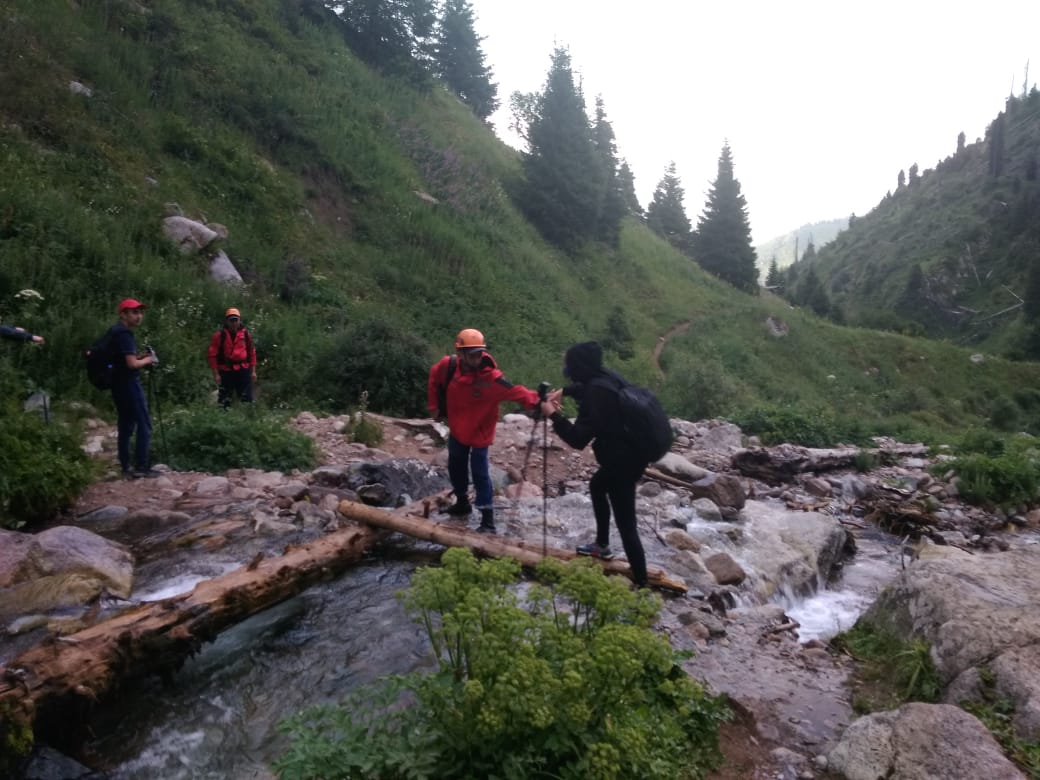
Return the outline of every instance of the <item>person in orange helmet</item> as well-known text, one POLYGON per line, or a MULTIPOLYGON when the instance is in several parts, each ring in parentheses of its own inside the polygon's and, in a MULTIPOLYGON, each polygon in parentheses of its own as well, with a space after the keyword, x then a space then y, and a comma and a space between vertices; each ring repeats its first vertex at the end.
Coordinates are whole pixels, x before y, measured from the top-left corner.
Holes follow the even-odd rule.
POLYGON ((428 384, 428 407, 433 417, 446 420, 450 431, 448 443, 449 461, 449 475, 456 501, 447 511, 450 516, 468 518, 472 511, 468 490, 471 472, 476 496, 475 502, 482 518, 477 532, 495 533, 492 486, 488 450, 494 439, 501 401, 516 401, 528 409, 534 409, 540 401, 537 391, 509 383, 488 351, 483 334, 476 329, 468 328, 460 331, 455 340, 456 355, 444 357, 430 369, 428 384))
POLYGON ((237 395, 242 402, 253 403, 253 383, 257 380, 256 367, 256 353, 251 334, 241 323, 241 314, 238 308, 227 308, 225 315, 225 322, 221 329, 213 334, 207 354, 208 361, 213 373, 214 380, 219 386, 218 401, 226 409, 230 407, 233 395, 237 395))

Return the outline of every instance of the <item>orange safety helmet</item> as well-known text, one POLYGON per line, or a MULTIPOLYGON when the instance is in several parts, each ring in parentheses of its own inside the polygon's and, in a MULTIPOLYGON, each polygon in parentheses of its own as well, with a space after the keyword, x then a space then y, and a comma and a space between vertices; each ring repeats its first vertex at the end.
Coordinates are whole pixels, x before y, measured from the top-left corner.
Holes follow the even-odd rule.
POLYGON ((480 331, 470 328, 460 330, 456 338, 455 349, 486 348, 484 337, 480 331))

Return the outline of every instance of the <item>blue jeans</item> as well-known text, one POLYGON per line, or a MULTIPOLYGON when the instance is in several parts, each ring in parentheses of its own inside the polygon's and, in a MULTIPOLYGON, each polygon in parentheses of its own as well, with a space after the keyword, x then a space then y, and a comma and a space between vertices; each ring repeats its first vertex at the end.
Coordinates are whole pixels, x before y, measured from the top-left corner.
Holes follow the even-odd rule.
POLYGON ((138 470, 147 471, 150 467, 150 445, 152 426, 145 394, 139 377, 133 377, 126 381, 113 384, 111 391, 118 415, 118 459, 124 472, 131 470, 130 451, 130 441, 136 431, 136 466, 138 470))
POLYGON ((476 494, 476 505, 478 509, 491 508, 493 504, 493 490, 490 474, 490 467, 487 447, 480 448, 470 447, 462 444, 449 435, 448 448, 449 460, 448 464, 449 476, 457 500, 465 500, 468 495, 469 475, 471 470, 476 494))

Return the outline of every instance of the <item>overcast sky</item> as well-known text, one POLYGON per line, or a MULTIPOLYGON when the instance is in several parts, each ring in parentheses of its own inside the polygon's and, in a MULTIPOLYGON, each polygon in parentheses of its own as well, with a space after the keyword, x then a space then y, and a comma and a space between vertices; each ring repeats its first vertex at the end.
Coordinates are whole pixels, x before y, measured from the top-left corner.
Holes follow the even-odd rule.
POLYGON ((470 0, 503 107, 491 118, 499 135, 509 142, 509 95, 543 90, 555 43, 569 46, 574 70, 581 77, 590 116, 596 95, 602 95, 621 155, 632 167, 641 204, 646 207, 669 161, 673 160, 686 193, 686 212, 696 226, 724 141, 729 141, 757 244, 806 224, 870 211, 896 183, 898 174, 916 162, 922 172, 955 151, 957 135, 963 131, 969 144, 981 137, 1012 91, 1020 95, 1028 60, 1030 86, 1040 81, 1040 0, 987 0, 963 4, 930 0, 877 0, 854 4, 841 0, 638 0, 470 0))

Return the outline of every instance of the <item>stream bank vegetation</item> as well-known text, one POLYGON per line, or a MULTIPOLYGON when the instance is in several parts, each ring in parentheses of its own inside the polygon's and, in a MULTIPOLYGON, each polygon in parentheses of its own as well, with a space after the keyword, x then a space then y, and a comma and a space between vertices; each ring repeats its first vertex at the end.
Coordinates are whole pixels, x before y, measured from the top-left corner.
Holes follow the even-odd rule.
POLYGON ((292 745, 276 766, 283 780, 322 778, 545 778, 598 779, 636 777, 665 780, 701 778, 719 762, 718 728, 730 715, 722 700, 711 696, 678 666, 683 656, 650 629, 661 607, 657 597, 645 590, 633 592, 623 579, 607 576, 584 560, 565 564, 548 559, 537 570, 536 581, 517 588, 521 567, 511 559, 477 561, 468 549, 447 550, 441 567, 419 569, 402 600, 416 621, 424 626, 438 670, 390 677, 357 692, 338 705, 309 708, 281 724, 292 745))
POLYGON ((1015 705, 1013 701, 999 696, 996 691, 995 679, 992 670, 985 666, 980 668, 981 691, 981 700, 959 702, 960 706, 980 720, 995 737, 1009 757, 1033 780, 1040 780, 1040 742, 1024 740, 1018 734, 1014 725, 1015 705))
POLYGON ((918 639, 908 642, 861 619, 853 628, 834 637, 831 642, 833 648, 847 653, 858 662, 853 684, 853 710, 860 714, 896 708, 909 701, 937 702, 941 689, 938 674, 932 662, 928 642, 918 639))

